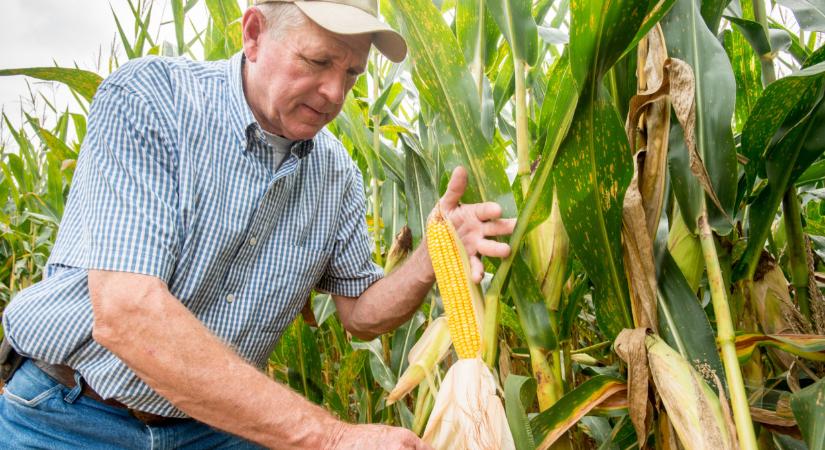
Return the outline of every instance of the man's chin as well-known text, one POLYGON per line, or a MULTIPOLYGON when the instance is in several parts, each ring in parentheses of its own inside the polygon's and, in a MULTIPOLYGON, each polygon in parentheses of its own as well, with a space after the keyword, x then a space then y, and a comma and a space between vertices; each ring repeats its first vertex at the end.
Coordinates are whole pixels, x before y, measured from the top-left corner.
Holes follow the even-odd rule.
POLYGON ((294 127, 291 129, 286 131, 285 135, 288 139, 295 140, 308 140, 313 138, 326 124, 320 125, 316 125, 302 124, 299 126, 294 127))

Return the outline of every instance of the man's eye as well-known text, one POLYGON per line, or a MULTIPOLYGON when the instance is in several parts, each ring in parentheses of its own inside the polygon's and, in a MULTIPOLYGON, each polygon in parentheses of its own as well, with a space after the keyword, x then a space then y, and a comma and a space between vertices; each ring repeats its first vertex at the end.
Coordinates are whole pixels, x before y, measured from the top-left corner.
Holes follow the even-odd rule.
POLYGON ((311 59, 310 62, 315 65, 320 66, 325 66, 329 63, 325 60, 319 60, 311 59))

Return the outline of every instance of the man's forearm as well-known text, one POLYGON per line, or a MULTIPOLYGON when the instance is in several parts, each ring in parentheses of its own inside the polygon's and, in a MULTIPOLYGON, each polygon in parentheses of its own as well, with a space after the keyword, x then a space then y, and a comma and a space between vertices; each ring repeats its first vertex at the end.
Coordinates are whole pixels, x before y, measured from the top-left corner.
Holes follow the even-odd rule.
POLYGON ((94 338, 121 358, 146 383, 180 409, 199 421, 269 447, 286 448, 325 448, 346 425, 332 417, 329 413, 276 382, 245 362, 216 337, 176 299, 169 292, 156 291, 139 302, 129 302, 130 308, 138 309, 122 315, 120 321, 98 321, 98 317, 107 306, 97 305, 94 338))
POLYGON ((338 311, 348 316, 348 320, 341 319, 349 323, 351 329, 363 337, 367 338, 390 331, 405 323, 419 307, 423 299, 430 290, 434 282, 435 278, 427 247, 422 243, 412 254, 404 264, 387 276, 371 285, 357 300, 349 303, 350 311, 338 311))

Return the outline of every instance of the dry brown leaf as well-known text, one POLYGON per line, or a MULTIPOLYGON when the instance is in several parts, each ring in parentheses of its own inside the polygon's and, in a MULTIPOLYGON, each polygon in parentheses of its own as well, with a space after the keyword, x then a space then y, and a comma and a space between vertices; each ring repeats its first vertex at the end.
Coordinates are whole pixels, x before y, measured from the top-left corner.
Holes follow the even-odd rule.
POLYGON ((659 412, 658 417, 656 441, 662 450, 680 450, 681 448, 678 443, 678 440, 673 426, 668 417, 666 410, 662 409, 659 412))
POLYGON ((657 330, 657 290, 656 273, 653 252, 653 242, 647 231, 646 216, 637 184, 638 176, 638 169, 626 192, 623 203, 622 220, 623 256, 631 297, 631 308, 635 326, 653 330, 657 330))
POLYGON ((614 341, 614 349, 618 356, 624 360, 628 367, 628 388, 627 393, 629 414, 637 435, 639 448, 643 448, 646 440, 652 414, 649 414, 652 410, 648 401, 648 393, 649 377, 647 351, 645 340, 649 329, 643 328, 623 329, 614 341))
MULTIPOLYGON (((666 188, 667 158, 671 120, 671 103, 669 97, 664 97, 650 104, 643 118, 645 127, 646 151, 643 170, 639 180, 639 190, 642 196, 647 219, 647 230, 652 239, 655 236, 662 210, 666 188)), ((661 28, 658 24, 649 34, 648 54, 643 71, 648 84, 660 84, 666 75, 664 64, 668 57, 663 34, 661 28)))
POLYGON ((792 427, 796 426, 796 422, 793 416, 784 416, 774 411, 751 406, 750 409, 752 419, 756 422, 784 427, 792 427))
POLYGON ((505 340, 500 340, 499 351, 499 368, 498 372, 499 376, 500 384, 504 385, 507 377, 511 374, 511 353, 510 348, 505 340))

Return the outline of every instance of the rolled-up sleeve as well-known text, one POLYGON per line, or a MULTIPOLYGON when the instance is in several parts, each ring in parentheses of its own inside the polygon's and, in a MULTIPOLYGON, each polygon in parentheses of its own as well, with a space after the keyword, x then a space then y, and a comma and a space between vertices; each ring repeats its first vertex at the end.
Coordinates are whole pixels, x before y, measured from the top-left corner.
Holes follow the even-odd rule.
POLYGON ((366 219, 366 206, 361 171, 353 163, 352 168, 352 180, 344 194, 340 220, 331 257, 325 274, 315 288, 336 295, 351 297, 358 297, 373 283, 383 277, 383 270, 373 262, 371 255, 372 242, 367 230, 366 219))
POLYGON ((89 132, 81 150, 71 196, 67 208, 80 208, 80 227, 82 235, 82 266, 88 269, 119 271, 151 275, 168 282, 173 272, 179 251, 178 232, 177 153, 155 107, 135 93, 117 85, 103 85, 97 93, 90 112, 89 132))

